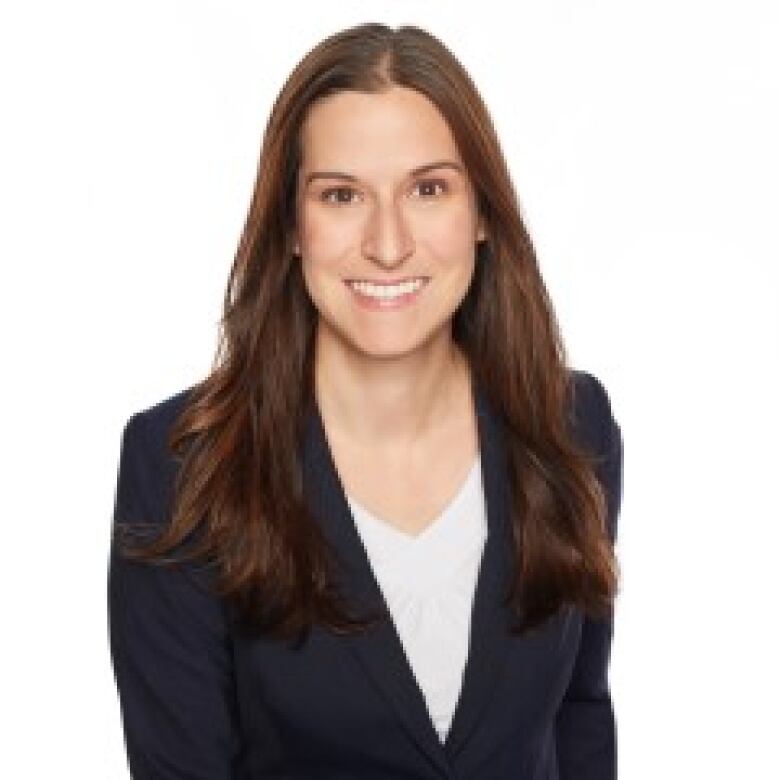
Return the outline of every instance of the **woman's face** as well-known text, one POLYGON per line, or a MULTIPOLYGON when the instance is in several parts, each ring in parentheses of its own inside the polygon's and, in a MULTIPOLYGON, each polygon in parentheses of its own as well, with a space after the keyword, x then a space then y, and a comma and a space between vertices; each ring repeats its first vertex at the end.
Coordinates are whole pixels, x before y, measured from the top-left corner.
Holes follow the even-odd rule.
POLYGON ((474 192, 445 119, 427 98, 414 90, 396 87, 382 94, 339 92, 312 105, 301 131, 302 161, 298 172, 296 250, 301 256, 303 277, 311 298, 320 315, 321 337, 334 338, 365 355, 387 357, 406 354, 435 338, 450 339, 450 319, 467 292, 474 271, 476 242, 485 238, 483 226, 478 217, 474 192), (425 282, 418 288, 386 286, 403 279, 414 283, 422 277, 425 282), (355 288, 352 282, 370 282, 374 286, 355 288))

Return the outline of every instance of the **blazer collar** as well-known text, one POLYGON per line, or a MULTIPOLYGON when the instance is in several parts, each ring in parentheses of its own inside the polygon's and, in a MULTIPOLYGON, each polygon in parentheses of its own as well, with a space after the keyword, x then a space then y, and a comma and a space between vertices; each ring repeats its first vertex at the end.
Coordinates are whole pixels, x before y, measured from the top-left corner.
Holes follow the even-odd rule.
MULTIPOLYGON (((475 382, 472 386, 477 419, 483 483, 486 501, 488 533, 478 574, 472 610, 468 656, 461 691, 445 743, 441 743, 393 622, 389 617, 371 630, 344 638, 365 672, 384 695, 411 736, 436 768, 446 776, 451 772, 451 762, 476 725, 494 690, 510 638, 507 629, 507 614, 503 605, 507 592, 512 546, 509 536, 504 426, 480 387, 475 382)), ((305 486, 312 512, 339 564, 340 585, 350 606, 373 611, 377 608, 389 616, 389 611, 354 522, 348 502, 333 459, 317 404, 312 403, 306 420, 303 457, 305 486)))

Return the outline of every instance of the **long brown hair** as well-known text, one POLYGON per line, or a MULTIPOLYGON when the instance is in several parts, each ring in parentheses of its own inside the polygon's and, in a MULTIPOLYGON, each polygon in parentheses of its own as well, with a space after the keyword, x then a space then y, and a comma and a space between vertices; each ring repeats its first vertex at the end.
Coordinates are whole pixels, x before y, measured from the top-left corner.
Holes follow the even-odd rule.
POLYGON ((447 121, 476 192, 489 240, 478 244, 476 269, 468 292, 453 318, 453 336, 469 360, 472 374, 506 423, 516 564, 510 602, 522 620, 515 625, 518 632, 540 624, 567 601, 596 616, 609 614, 617 588, 617 566, 607 530, 607 498, 595 474, 593 458, 574 441, 569 419, 573 383, 554 315, 488 111, 463 67, 437 38, 415 26, 390 27, 372 22, 341 31, 318 44, 297 65, 276 100, 264 136, 253 195, 226 289, 218 349, 208 377, 191 388, 185 408, 170 431, 168 445, 179 461, 170 520, 152 543, 124 551, 128 557, 159 563, 171 562, 161 556, 188 540, 196 541, 179 559, 205 558, 217 569, 216 591, 237 606, 242 630, 286 639, 305 631, 315 621, 338 633, 360 630, 373 621, 350 614, 331 581, 331 554, 306 506, 299 446, 306 411, 312 397, 312 346, 318 314, 306 291, 299 261, 292 252, 301 125, 312 102, 345 89, 377 94, 395 84, 418 91, 432 101, 447 121))

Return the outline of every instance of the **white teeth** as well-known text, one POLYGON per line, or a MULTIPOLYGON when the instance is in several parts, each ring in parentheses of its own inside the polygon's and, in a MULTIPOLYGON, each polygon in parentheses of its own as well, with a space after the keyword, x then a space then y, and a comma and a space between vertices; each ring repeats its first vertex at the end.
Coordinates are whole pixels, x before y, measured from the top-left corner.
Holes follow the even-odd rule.
POLYGON ((377 285, 369 282, 353 281, 349 281, 348 284, 357 291, 363 294, 382 299, 391 299, 400 295, 407 294, 420 288, 426 282, 422 277, 395 285, 377 285))

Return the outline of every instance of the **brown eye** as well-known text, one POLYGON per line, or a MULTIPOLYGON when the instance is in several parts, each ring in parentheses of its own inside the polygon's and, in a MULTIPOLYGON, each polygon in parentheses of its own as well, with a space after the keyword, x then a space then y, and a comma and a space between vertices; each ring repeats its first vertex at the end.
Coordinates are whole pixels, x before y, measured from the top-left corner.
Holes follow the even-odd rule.
POLYGON ((338 197, 339 194, 347 193, 348 194, 354 193, 353 189, 349 187, 337 187, 324 190, 321 194, 321 199, 323 202, 330 203, 335 205, 346 204, 348 205, 351 201, 349 198, 345 199, 338 197), (335 201, 330 197, 334 193, 338 194, 335 201))
POLYGON ((445 181, 438 179, 431 179, 427 180, 424 180, 418 183, 418 187, 419 187, 426 192, 426 197, 429 195, 436 198, 435 188, 439 185, 442 189, 442 194, 447 191, 448 187, 445 181))

